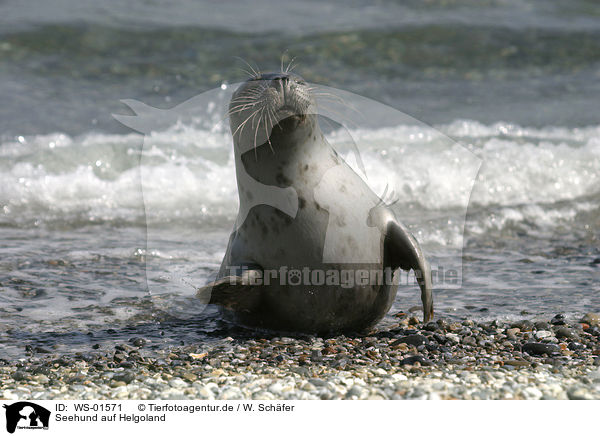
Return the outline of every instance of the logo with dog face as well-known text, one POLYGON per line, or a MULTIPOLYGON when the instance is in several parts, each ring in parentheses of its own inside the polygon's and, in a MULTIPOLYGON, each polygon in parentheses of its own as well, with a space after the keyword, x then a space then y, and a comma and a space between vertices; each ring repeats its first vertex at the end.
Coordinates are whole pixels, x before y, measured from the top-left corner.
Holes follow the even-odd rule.
POLYGON ((43 407, 31 402, 22 401, 8 405, 4 405, 6 418, 6 429, 8 433, 14 433, 16 429, 48 429, 51 412, 43 407))

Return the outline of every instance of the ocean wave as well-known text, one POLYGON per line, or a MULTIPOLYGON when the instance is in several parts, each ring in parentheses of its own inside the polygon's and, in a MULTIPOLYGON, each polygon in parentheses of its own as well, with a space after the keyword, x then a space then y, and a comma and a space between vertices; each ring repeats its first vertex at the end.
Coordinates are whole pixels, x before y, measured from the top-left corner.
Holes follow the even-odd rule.
MULTIPOLYGON (((467 120, 459 120, 424 133, 418 126, 398 126, 391 128, 330 133, 329 138, 335 148, 348 140, 348 134, 358 146, 366 171, 367 181, 376 193, 382 193, 387 185, 397 193, 399 215, 427 239, 440 244, 454 245, 461 243, 461 219, 465 213, 465 193, 469 199, 469 219, 478 221, 470 226, 476 233, 518 225, 546 228, 575 222, 580 214, 600 210, 600 128, 596 126, 581 128, 553 127, 531 128, 505 123, 487 125, 467 120), (467 149, 483 161, 471 192, 458 192, 460 178, 456 158, 467 149), (449 144, 446 134, 455 140, 449 144)), ((238 199, 230 136, 224 132, 179 125, 161 132, 155 132, 145 140, 137 134, 120 135, 92 133, 76 138, 61 133, 18 138, 0 145, 0 224, 24 227, 59 222, 77 225, 99 222, 122 222, 134 225, 186 223, 200 226, 222 222, 229 228, 237 211, 238 199)))

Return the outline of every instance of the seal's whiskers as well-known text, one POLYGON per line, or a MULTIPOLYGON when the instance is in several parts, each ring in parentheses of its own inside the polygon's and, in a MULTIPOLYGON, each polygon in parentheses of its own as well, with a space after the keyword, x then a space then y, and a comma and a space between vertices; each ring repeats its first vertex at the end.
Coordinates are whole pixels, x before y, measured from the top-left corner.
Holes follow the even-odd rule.
POLYGON ((296 58, 297 57, 293 57, 289 63, 285 71, 281 71, 287 73, 292 72, 295 67, 295 65, 293 65, 293 63, 296 58))
POLYGON ((257 68, 255 68, 248 62, 244 59, 238 56, 233 56, 236 58, 240 60, 246 64, 250 69, 252 73, 246 72, 250 77, 255 78, 260 76, 260 70, 257 66, 257 68))
POLYGON ((257 114, 261 109, 261 107, 250 114, 238 127, 234 132, 232 135, 233 137, 242 127, 242 130, 239 135, 241 139, 241 135, 243 131, 243 129, 247 122, 257 114))

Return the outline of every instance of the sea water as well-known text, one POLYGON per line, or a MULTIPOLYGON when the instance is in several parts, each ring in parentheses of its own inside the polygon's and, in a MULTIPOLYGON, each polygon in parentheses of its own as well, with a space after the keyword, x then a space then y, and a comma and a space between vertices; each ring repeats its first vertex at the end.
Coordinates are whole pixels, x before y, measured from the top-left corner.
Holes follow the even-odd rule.
MULTIPOLYGON (((143 336, 153 344, 193 343, 222 335, 225 330, 213 309, 196 304, 193 284, 176 287, 148 281, 147 271, 189 271, 208 280, 218 269, 234 224, 238 204, 231 136, 226 124, 214 129, 204 123, 178 122, 142 136, 114 120, 112 113, 131 114, 119 100, 132 98, 165 110, 206 91, 245 79, 247 66, 236 55, 264 70, 276 70, 296 56, 296 71, 310 82, 339 88, 383 103, 424 123, 428 129, 402 124, 380 128, 352 127, 340 132, 328 127, 327 139, 335 146, 350 138, 358 144, 368 182, 379 195, 389 186, 398 200, 393 208, 433 259, 459 258, 461 270, 461 286, 434 292, 437 316, 480 319, 549 317, 561 311, 571 317, 600 309, 600 126, 598 122, 600 87, 600 8, 593 2, 503 1, 486 3, 467 1, 386 3, 365 7, 358 3, 295 1, 293 5, 239 2, 216 8, 203 3, 131 2, 78 2, 77 8, 66 7, 68 2, 4 3, 0 6, 0 290, 0 349, 6 356, 21 356, 27 345, 42 345, 56 351, 85 349, 91 344, 143 336), (481 161, 469 192, 462 191, 453 148, 440 147, 436 131, 481 161)), ((417 286, 401 286, 392 313, 420 305, 417 286)), ((223 115, 215 112, 214 125, 223 115)))

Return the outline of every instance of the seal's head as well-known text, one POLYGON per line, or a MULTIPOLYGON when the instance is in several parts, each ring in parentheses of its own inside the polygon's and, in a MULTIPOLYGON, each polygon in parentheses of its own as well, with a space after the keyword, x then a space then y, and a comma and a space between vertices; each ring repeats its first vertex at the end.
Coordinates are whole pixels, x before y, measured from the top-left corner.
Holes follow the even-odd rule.
POLYGON ((280 72, 278 73, 263 73, 249 79, 240 86, 233 95, 229 107, 230 127, 235 140, 245 148, 254 147, 270 141, 271 133, 275 128, 280 132, 291 132, 312 120, 314 101, 310 88, 304 80, 299 75, 289 72, 280 72))

